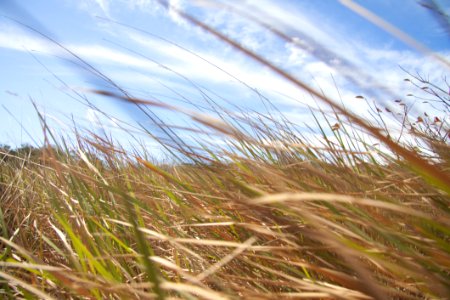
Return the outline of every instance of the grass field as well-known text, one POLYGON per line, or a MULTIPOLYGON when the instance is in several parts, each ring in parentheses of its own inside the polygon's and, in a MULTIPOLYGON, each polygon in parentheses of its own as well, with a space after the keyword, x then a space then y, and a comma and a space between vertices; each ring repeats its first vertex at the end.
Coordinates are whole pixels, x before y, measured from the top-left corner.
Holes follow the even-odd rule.
MULTIPOLYGON (((227 138, 229 142, 223 146, 200 142, 188 145, 161 123, 167 138, 158 140, 170 158, 182 157, 179 163, 165 163, 152 159, 152 153, 139 145, 132 149, 123 147, 111 138, 94 134, 78 134, 75 141, 55 136, 40 114, 47 142, 39 148, 2 149, 0 153, 0 295, 6 298, 43 299, 340 299, 447 299, 450 292, 450 155, 448 114, 449 96, 445 89, 418 77, 405 76, 445 108, 443 115, 421 113, 414 115, 408 112, 408 103, 397 102, 406 109, 394 130, 382 126, 390 113, 384 109, 374 108, 373 120, 358 117, 274 65, 209 28, 205 28, 221 39, 328 104, 332 113, 312 111, 317 121, 317 140, 306 139, 288 119, 244 112, 237 116, 212 105, 215 116, 207 116, 181 109, 177 111, 203 127, 202 132, 227 138)), ((120 98, 144 107, 156 106, 175 111, 176 107, 103 91, 91 91, 112 98, 120 98)))

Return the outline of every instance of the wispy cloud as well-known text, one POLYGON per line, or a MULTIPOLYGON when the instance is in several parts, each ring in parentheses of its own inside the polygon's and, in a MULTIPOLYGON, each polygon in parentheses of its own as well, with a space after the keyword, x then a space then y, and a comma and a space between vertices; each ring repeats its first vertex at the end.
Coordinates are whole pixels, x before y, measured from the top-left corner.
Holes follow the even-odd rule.
MULTIPOLYGON (((124 35, 128 37, 117 42, 149 57, 148 59, 123 49, 98 43, 90 44, 71 43, 66 46, 86 60, 117 74, 124 69, 122 80, 130 81, 130 73, 134 70, 151 75, 162 75, 161 79, 179 83, 179 76, 170 70, 227 95, 226 89, 234 89, 236 81, 231 74, 259 91, 269 95, 272 100, 285 105, 298 106, 299 102, 312 103, 310 96, 284 80, 239 54, 231 51, 219 41, 209 43, 205 46, 201 37, 184 47, 191 49, 193 54, 175 45, 129 30, 124 35), (281 93, 287 96, 282 98, 281 93)), ((408 70, 426 75, 439 82, 444 71, 433 62, 412 51, 391 49, 383 46, 375 48, 364 41, 355 41, 351 44, 341 42, 348 33, 343 32, 330 34, 327 28, 320 28, 313 23, 315 16, 305 16, 295 8, 286 5, 282 6, 269 1, 247 1, 249 5, 258 5, 262 14, 269 15, 278 21, 274 23, 281 28, 299 28, 337 53, 343 55, 362 70, 376 78, 399 94, 406 94, 407 89, 402 80, 406 75, 398 66, 403 66, 408 70)), ((346 105, 359 112, 367 108, 362 102, 355 101, 355 96, 361 93, 361 89, 342 78, 329 61, 320 61, 312 56, 310 52, 300 49, 292 43, 279 40, 258 25, 225 11, 216 12, 206 11, 204 16, 206 21, 253 50, 272 60, 277 64, 336 100, 341 96, 346 105), (339 94, 330 75, 335 77, 340 92, 339 94)), ((59 50, 46 41, 16 29, 16 27, 0 31, 0 47, 21 51, 34 50, 44 54, 54 54, 59 50)), ((113 5, 120 5, 128 7, 152 9, 162 11, 155 1, 136 0, 125 3, 117 0, 84 0, 105 12, 110 12, 113 5)), ((169 10, 166 13, 171 23, 180 25, 180 17, 169 10)), ((171 5, 178 8, 188 8, 188 3, 178 0, 172 0, 171 5)), ((450 53, 443 53, 446 57, 450 58, 450 53)), ((350 70, 357 73, 358 69, 350 70)), ((119 75, 116 80, 121 80, 119 75)))
POLYGON ((27 33, 23 30, 18 27, 4 22, 0 22, 0 47, 19 51, 39 51, 48 53, 54 51, 52 46, 50 45, 44 40, 27 33))
POLYGON ((111 0, 79 0, 74 2, 70 2, 68 3, 74 4, 76 8, 85 12, 88 14, 93 17, 100 16, 107 17, 111 17, 111 13, 110 8, 113 3, 111 3, 111 0))

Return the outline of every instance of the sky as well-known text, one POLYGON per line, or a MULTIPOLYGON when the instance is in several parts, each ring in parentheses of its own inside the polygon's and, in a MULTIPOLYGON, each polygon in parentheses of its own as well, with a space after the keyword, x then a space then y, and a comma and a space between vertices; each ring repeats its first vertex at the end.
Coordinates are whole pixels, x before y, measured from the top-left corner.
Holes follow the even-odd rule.
MULTIPOLYGON (((155 0, 1 0, 0 8, 0 144, 17 145, 42 142, 43 135, 38 111, 58 134, 70 134, 75 125, 99 133, 105 128, 120 140, 128 140, 135 127, 141 127, 157 135, 162 133, 141 110, 130 104, 93 94, 89 90, 100 89, 118 93, 122 90, 135 97, 157 101, 186 110, 209 114, 208 103, 214 102, 238 116, 242 109, 259 113, 281 113, 301 128, 311 127, 313 122, 308 106, 325 108, 320 102, 222 41, 182 18, 176 11, 184 11, 265 58, 360 115, 367 114, 367 104, 355 96, 360 95, 378 103, 387 103, 410 94, 412 87, 402 79, 409 77, 402 69, 422 75, 447 89, 445 78, 449 73, 448 66, 406 44, 353 11, 345 3, 353 1, 261 0, 236 1, 230 0, 170 0, 168 6, 162 6, 155 0), (253 19, 253 18, 285 33, 291 40, 282 39, 253 19), (128 132, 118 130, 124 125, 128 132)), ((449 63, 450 57, 450 33, 430 11, 416 1, 380 0, 354 1, 397 28, 449 63)), ((194 126, 186 115, 165 109, 151 108, 152 116, 168 124, 179 126, 194 126)), ((136 138, 152 147, 157 147, 149 137, 136 134, 136 138)), ((444 12, 450 13, 450 3, 436 0, 444 12)))

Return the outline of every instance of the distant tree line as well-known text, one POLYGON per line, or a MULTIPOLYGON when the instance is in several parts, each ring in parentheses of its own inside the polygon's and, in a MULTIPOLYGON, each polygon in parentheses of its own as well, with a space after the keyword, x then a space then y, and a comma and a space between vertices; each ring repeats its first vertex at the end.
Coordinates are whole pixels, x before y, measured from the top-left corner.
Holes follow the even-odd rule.
POLYGON ((24 158, 28 158, 33 161, 38 160, 41 156, 42 152, 42 148, 35 147, 31 145, 27 144, 22 145, 16 148, 14 148, 8 145, 2 144, 0 144, 0 161, 4 162, 9 161, 15 158, 16 157, 24 158))

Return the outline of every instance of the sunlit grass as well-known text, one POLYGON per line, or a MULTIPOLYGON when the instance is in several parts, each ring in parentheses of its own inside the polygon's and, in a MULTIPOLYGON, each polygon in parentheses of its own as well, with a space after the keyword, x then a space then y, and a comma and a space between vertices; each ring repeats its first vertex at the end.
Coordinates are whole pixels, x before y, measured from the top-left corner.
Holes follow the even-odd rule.
MULTIPOLYGON (((317 139, 308 139, 286 119, 240 111, 239 117, 212 103, 210 107, 215 116, 205 115, 179 107, 99 90, 92 92, 146 107, 159 107, 189 117, 195 124, 199 136, 213 133, 228 140, 223 146, 198 138, 195 143, 183 140, 168 128, 164 138, 154 136, 143 126, 139 133, 153 136, 177 163, 165 164, 152 159, 152 154, 142 144, 131 150, 110 139, 94 134, 78 134, 72 141, 54 135, 39 110, 47 142, 40 148, 2 149, 0 167, 0 293, 8 298, 79 299, 197 299, 268 299, 272 298, 401 299, 445 298, 450 292, 450 239, 448 122, 441 117, 409 114, 407 109, 396 128, 391 130, 384 123, 388 114, 375 106, 374 120, 361 119, 263 58, 208 27, 203 28, 330 105, 334 113, 311 111, 317 123, 317 139), (369 134, 385 146, 374 145, 369 134)), ((448 111, 448 96, 443 89, 418 77, 409 77, 422 90, 424 84, 448 111)))
MULTIPOLYGON (((406 161, 362 143, 363 151, 353 150, 351 128, 344 124, 338 127, 330 122, 331 130, 323 128, 323 132, 333 132, 339 143, 329 142, 324 147, 308 146, 286 128, 283 132, 262 121, 251 120, 261 139, 234 139, 233 151, 216 148, 203 155, 189 154, 196 163, 168 166, 149 161, 95 136, 79 137, 78 154, 70 154, 62 144, 28 152, 4 152, 1 166, 2 194, 2 261, 3 293, 11 297, 31 295, 50 298, 73 297, 104 298, 189 297, 212 298, 251 297, 361 298, 390 296, 404 298, 439 297, 448 292, 449 226, 448 195, 413 172, 406 161), (280 141, 282 134, 281 146, 267 141, 280 141)), ((433 155, 434 166, 444 172, 448 172, 448 144, 423 130, 417 137, 427 142, 427 155, 433 155)))

